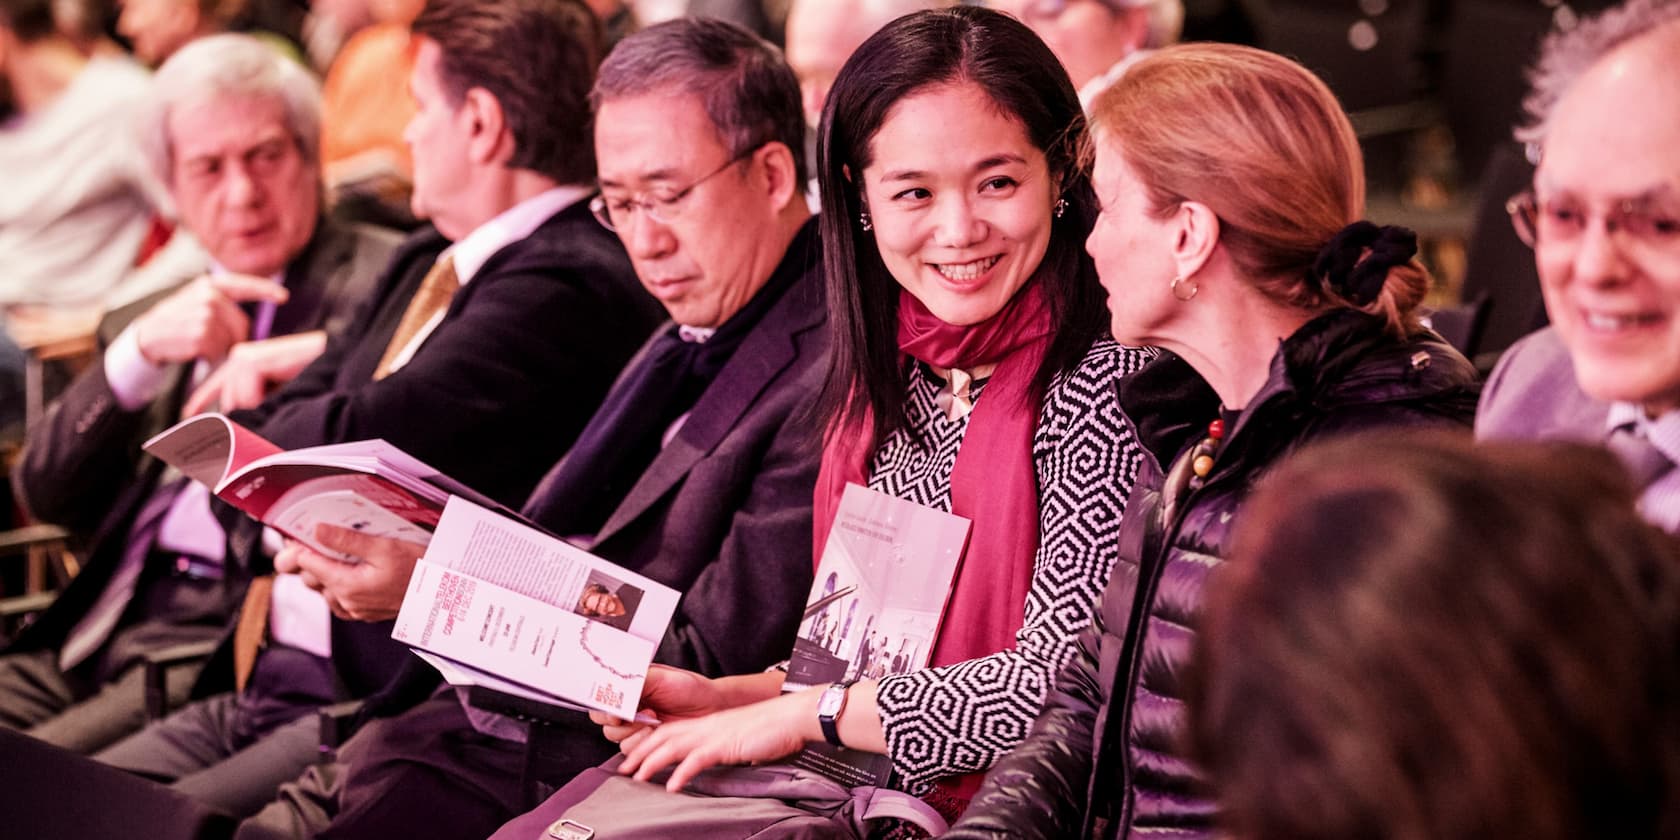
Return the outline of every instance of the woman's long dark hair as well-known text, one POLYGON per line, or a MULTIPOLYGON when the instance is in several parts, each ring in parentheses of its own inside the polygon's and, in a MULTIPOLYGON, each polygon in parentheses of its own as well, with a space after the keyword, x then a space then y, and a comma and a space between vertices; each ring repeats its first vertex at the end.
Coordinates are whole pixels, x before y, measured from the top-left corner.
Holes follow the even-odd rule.
POLYGON ((1033 393, 1040 399, 1055 375, 1076 366, 1107 324, 1103 292, 1083 244, 1096 216, 1096 203, 1088 172, 1079 159, 1086 123, 1072 82, 1047 46, 1015 18, 973 6, 908 14, 887 25, 862 44, 838 74, 825 105, 819 133, 818 166, 822 197, 821 231, 834 343, 830 371, 822 402, 831 430, 871 415, 873 439, 877 443, 904 424, 906 373, 896 340, 899 286, 884 266, 872 237, 861 230, 862 172, 871 162, 871 142, 891 106, 933 84, 972 82, 1022 125, 1030 141, 1045 154, 1050 174, 1068 206, 1054 222, 1048 248, 1036 276, 1056 326, 1044 361, 1034 378, 1033 393))

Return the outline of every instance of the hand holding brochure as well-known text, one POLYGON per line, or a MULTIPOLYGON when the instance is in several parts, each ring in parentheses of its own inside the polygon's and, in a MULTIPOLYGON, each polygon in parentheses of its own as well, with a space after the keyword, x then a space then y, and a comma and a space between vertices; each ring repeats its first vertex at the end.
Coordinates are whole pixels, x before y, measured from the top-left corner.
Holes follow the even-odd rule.
POLYGON ((426 545, 449 496, 460 495, 490 506, 495 503, 380 439, 286 451, 221 414, 211 413, 187 419, 149 440, 143 449, 210 488, 216 496, 263 523, 322 554, 348 563, 356 560, 319 544, 315 537, 317 524, 330 524, 376 536, 426 545))
POLYGON ((677 605, 678 592, 573 547, 381 439, 285 451, 221 414, 205 414, 184 421, 147 442, 145 450, 211 488, 219 498, 321 554, 354 563, 315 540, 316 527, 322 523, 427 546, 412 575, 393 633, 456 685, 482 685, 535 700, 580 709, 601 709, 628 719, 636 715, 643 679, 677 605))
MULTIPOLYGON (((843 680, 874 679, 926 667, 970 530, 970 520, 853 484, 846 487, 824 548, 784 684, 784 691, 812 688, 843 680)), ((888 757, 820 744, 810 744, 793 759, 795 764, 852 785, 885 785, 892 768, 888 757)))
POLYGON ((678 602, 677 591, 607 562, 546 533, 459 498, 449 500, 426 555, 416 566, 392 635, 410 645, 455 685, 479 684, 567 707, 608 711, 626 719, 635 717, 646 672, 678 602))

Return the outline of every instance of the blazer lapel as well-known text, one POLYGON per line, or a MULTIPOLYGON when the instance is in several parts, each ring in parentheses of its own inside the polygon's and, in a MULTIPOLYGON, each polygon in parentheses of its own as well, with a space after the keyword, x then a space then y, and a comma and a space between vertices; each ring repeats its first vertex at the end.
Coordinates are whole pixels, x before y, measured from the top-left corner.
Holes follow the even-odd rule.
POLYGON ((594 542, 601 542, 631 523, 672 489, 700 460, 716 448, 775 378, 799 357, 798 335, 823 322, 825 313, 820 297, 820 284, 812 271, 798 281, 767 314, 751 336, 744 341, 689 415, 675 437, 661 451, 598 532, 594 542))
POLYGON ((353 232, 324 216, 319 220, 317 230, 305 252, 288 267, 286 285, 291 295, 276 313, 272 335, 284 335, 297 331, 301 325, 319 324, 323 319, 329 303, 347 279, 342 269, 350 261, 356 243, 353 232))

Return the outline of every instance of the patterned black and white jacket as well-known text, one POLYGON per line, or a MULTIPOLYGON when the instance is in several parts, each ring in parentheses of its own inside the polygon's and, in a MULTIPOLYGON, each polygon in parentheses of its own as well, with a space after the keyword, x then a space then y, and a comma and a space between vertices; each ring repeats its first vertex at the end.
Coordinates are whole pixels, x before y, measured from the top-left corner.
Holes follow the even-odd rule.
MULTIPOLYGON (((893 765, 906 789, 919 793, 937 778, 983 771, 1024 739, 1057 673, 1074 653, 1077 636, 1086 629, 1115 557, 1120 519, 1143 453, 1117 405, 1117 383, 1155 357, 1152 349, 1123 347, 1107 338, 1095 342, 1078 367, 1055 378, 1043 401, 1032 447, 1038 487, 1040 542, 1016 647, 983 658, 882 678, 877 698, 893 765)), ((951 509, 950 475, 967 425, 967 417, 951 421, 935 402, 943 381, 918 364, 910 375, 907 428, 891 434, 869 462, 869 487, 946 512, 951 509)))

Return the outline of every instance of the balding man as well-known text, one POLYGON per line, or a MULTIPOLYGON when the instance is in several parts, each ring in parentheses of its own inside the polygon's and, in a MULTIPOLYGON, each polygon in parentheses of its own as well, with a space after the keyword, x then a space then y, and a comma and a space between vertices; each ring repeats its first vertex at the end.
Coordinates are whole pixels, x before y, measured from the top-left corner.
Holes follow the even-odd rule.
POLYGON ((1631 0, 1546 41, 1527 103, 1532 122, 1518 134, 1539 157, 1532 189, 1513 198, 1509 204, 1518 232, 1534 247, 1544 300, 1552 326, 1523 340, 1507 352, 1487 383, 1477 423, 1478 435, 1491 438, 1568 438, 1604 442, 1623 457, 1643 491, 1640 502, 1645 517, 1669 532, 1680 532, 1680 425, 1680 63, 1680 1, 1631 0))
POLYGON ((1181 32, 1184 13, 1182 0, 989 0, 988 5, 1018 17, 1041 37, 1064 64, 1086 108, 1148 50, 1176 43, 1181 32))

